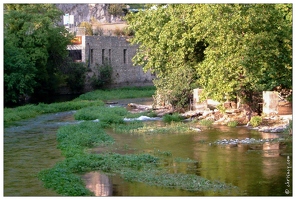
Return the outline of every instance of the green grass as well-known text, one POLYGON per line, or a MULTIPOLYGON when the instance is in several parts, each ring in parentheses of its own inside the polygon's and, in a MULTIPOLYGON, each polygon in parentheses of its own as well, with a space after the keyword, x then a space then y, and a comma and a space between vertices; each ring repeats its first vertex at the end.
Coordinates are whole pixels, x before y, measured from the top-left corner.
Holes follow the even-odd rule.
POLYGON ((53 113, 74 110, 78 110, 82 108, 94 106, 100 106, 105 105, 103 101, 108 100, 128 98, 150 97, 154 94, 155 90, 155 86, 151 86, 147 87, 127 87, 118 89, 110 90, 98 90, 86 93, 81 95, 77 98, 71 101, 56 103, 48 104, 40 103, 37 105, 29 104, 24 106, 20 106, 15 108, 4 108, 4 126, 8 126, 14 122, 25 119, 32 118, 42 114, 53 113))
POLYGON ((60 112, 80 109, 84 107, 95 106, 100 106, 104 105, 104 102, 100 100, 93 101, 89 101, 81 100, 79 101, 72 101, 57 103, 48 104, 40 103, 38 105, 28 104, 30 105, 21 106, 14 108, 5 108, 4 111, 4 124, 9 123, 25 119, 32 118, 33 118, 39 115, 44 114, 60 112))
POLYGON ((154 86, 149 86, 145 87, 129 87, 117 89, 107 90, 97 90, 90 92, 81 95, 77 98, 74 100, 95 100, 99 99, 104 101, 106 100, 123 99, 132 98, 151 97, 155 94, 155 90, 156 90, 154 86))
POLYGON ((109 127, 113 124, 123 124, 124 122, 124 118, 134 118, 138 117, 144 113, 139 114, 138 112, 137 114, 129 113, 126 108, 122 107, 111 107, 101 106, 97 106, 95 107, 89 107, 78 110, 74 115, 75 119, 78 120, 94 120, 99 119, 99 120, 102 124, 104 128, 109 127))
POLYGON ((163 121, 168 123, 175 122, 179 122, 183 120, 185 118, 183 117, 179 114, 177 113, 173 113, 172 115, 168 114, 165 114, 163 117, 163 121))
POLYGON ((56 147, 63 151, 62 152, 65 157, 71 157, 80 154, 84 154, 84 150, 85 148, 89 148, 103 144, 110 144, 114 142, 112 137, 105 133, 101 123, 87 121, 79 124, 60 127, 58 130, 57 135, 58 146, 56 147))
POLYGON ((199 124, 203 126, 210 127, 211 127, 214 121, 215 120, 207 119, 203 119, 199 121, 199 124))

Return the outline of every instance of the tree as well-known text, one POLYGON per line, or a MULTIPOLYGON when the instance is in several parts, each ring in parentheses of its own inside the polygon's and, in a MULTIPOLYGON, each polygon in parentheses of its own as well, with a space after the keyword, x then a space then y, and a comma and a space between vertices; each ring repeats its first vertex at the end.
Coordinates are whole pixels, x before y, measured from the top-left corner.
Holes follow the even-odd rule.
POLYGON ((142 65, 145 70, 151 70, 151 72, 156 72, 157 76, 155 83, 157 88, 168 102, 174 107, 183 107, 189 103, 189 99, 192 87, 190 84, 195 82, 198 74, 194 73, 196 64, 204 59, 203 51, 207 44, 201 40, 197 40, 191 36, 192 24, 186 22, 184 19, 191 15, 193 10, 186 4, 181 4, 177 5, 171 4, 167 6, 165 5, 156 6, 157 10, 152 7, 146 11, 141 11, 136 14, 129 14, 127 17, 128 23, 131 29, 135 31, 135 36, 132 40, 132 43, 136 43, 140 45, 136 55, 133 59, 135 65, 142 65), (185 87, 179 88, 182 85, 188 85, 185 87), (179 76, 177 72, 183 72, 179 74, 179 76))
POLYGON ((91 35, 93 35, 92 24, 88 22, 84 22, 86 21, 82 22, 81 22, 79 26, 80 27, 86 28, 85 29, 85 35, 93 36, 91 35))
MULTIPOLYGON (((136 65, 142 65, 144 69, 156 72, 158 79, 163 81, 163 85, 169 85, 171 80, 166 77, 188 68, 195 75, 189 76, 175 76, 174 82, 185 83, 191 83, 193 78, 197 83, 191 86, 204 88, 203 98, 210 97, 218 101, 222 101, 238 98, 242 100, 248 100, 246 96, 255 91, 270 90, 279 85, 291 88, 292 74, 292 22, 291 17, 292 9, 291 4, 171 4, 167 5, 156 5, 145 11, 127 15, 129 27, 135 31, 135 36, 131 42, 139 45, 139 49, 133 60, 136 65)), ((174 90, 173 86, 170 90, 174 90)))
POLYGON ((116 16, 122 16, 124 13, 124 9, 126 9, 126 5, 124 4, 109 4, 108 10, 109 14, 116 16))
POLYGON ((67 44, 70 44, 72 37, 64 27, 58 26, 58 22, 61 20, 62 12, 56 8, 55 4, 4 4, 4 96, 5 103, 10 102, 18 102, 19 98, 26 95, 36 95, 36 96, 53 92, 58 84, 57 74, 59 73, 59 66, 63 64, 64 60, 68 55, 67 48, 67 44))

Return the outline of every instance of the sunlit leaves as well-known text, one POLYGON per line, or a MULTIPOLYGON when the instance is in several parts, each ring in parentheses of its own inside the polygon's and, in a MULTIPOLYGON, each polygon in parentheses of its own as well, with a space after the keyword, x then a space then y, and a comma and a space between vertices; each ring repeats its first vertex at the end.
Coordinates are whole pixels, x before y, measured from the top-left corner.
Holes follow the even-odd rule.
MULTIPOLYGON (((143 11, 128 17, 129 26, 136 32, 133 42, 140 44, 140 49, 134 59, 135 64, 143 65, 145 69, 157 72, 159 79, 164 81, 161 85, 173 85, 166 81, 171 81, 172 74, 180 72, 182 68, 190 68, 195 69, 195 77, 199 77, 196 84, 204 88, 204 97, 210 97, 218 100, 233 99, 243 91, 254 91, 271 90, 280 84, 284 87, 291 88, 292 74, 292 22, 291 18, 292 8, 291 4, 170 4, 165 7, 157 5, 157 9, 143 11)), ((189 80, 179 75, 174 82, 185 82, 189 80)))

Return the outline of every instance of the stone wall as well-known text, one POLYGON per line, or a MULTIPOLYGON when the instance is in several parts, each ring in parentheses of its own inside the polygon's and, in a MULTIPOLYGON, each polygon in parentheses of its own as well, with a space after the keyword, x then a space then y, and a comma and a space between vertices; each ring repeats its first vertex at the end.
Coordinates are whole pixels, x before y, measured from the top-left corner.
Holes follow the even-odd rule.
POLYGON ((141 66, 133 66, 132 59, 136 53, 138 46, 136 45, 132 45, 128 42, 126 38, 122 37, 104 36, 84 36, 83 45, 81 45, 85 47, 82 54, 82 62, 88 63, 91 70, 88 74, 88 79, 95 74, 97 74, 97 67, 103 64, 103 60, 111 65, 113 69, 112 78, 112 83, 109 87, 134 86, 138 86, 153 85, 152 81, 154 77, 149 71, 146 74, 143 70, 141 66))

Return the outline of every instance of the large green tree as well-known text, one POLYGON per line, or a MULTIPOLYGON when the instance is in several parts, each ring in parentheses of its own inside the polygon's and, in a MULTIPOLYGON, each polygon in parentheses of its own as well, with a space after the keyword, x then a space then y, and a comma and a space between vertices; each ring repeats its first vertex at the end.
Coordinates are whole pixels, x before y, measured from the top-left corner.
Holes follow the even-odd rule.
POLYGON ((5 102, 16 102, 25 95, 38 95, 47 94, 53 92, 58 83, 58 67, 63 64, 64 60, 68 55, 67 46, 70 42, 72 37, 64 27, 58 26, 63 14, 54 4, 4 4, 4 98, 5 102))
POLYGON ((151 70, 157 73, 160 88, 166 86, 169 94, 175 94, 175 98, 170 98, 177 102, 180 97, 179 93, 184 93, 180 87, 175 87, 186 84, 188 85, 195 81, 195 85, 188 87, 182 98, 186 97, 190 88, 198 86, 205 89, 203 95, 206 98, 210 97, 219 101, 236 98, 247 99, 248 94, 257 91, 270 90, 277 86, 292 88, 292 4, 170 4, 168 5, 156 5, 145 11, 141 11, 135 14, 130 14, 127 18, 130 28, 136 32, 132 42, 140 45, 137 55, 133 58, 134 63, 142 65, 145 70, 151 70), (184 72, 188 73, 184 77, 184 72))

